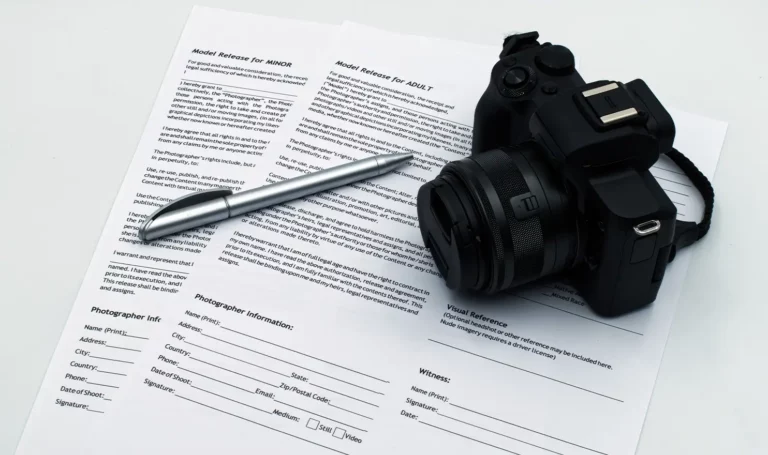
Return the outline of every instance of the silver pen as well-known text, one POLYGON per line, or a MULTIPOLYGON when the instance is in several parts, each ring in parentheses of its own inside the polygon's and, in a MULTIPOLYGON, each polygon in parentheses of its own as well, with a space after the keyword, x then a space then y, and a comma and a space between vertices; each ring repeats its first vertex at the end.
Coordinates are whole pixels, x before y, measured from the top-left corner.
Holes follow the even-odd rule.
POLYGON ((253 211, 384 174, 411 160, 413 154, 392 154, 371 157, 253 189, 233 194, 232 190, 224 188, 200 191, 179 198, 160 208, 148 217, 139 229, 138 234, 141 240, 148 241, 179 232, 217 222, 253 211))

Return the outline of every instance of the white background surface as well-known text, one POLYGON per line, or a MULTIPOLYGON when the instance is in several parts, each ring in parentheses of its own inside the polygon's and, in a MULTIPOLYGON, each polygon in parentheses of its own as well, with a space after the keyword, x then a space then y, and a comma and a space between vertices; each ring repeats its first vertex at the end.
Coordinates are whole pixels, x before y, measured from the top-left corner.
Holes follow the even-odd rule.
MULTIPOLYGON (((681 299, 637 454, 768 454, 768 300, 765 293, 768 280, 768 157, 768 6, 762 1, 680 1, 610 2, 534 0, 356 0, 199 1, 201 5, 333 23, 348 19, 390 30, 499 45, 506 32, 539 30, 543 40, 565 44, 579 56, 584 79, 646 80, 664 104, 730 122, 730 126, 714 184, 717 193, 715 219, 709 237, 699 245, 681 299)), ((0 0, 0 403, 0 455, 13 452, 115 196, 137 144, 176 42, 194 0, 42 2, 0 0)), ((440 71, 451 71, 450 61, 440 71)))

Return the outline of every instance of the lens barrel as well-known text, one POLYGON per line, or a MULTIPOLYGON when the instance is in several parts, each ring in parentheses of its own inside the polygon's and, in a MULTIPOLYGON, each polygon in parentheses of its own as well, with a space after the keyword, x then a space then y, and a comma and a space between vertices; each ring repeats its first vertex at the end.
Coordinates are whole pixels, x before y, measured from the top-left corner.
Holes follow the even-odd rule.
POLYGON ((531 143, 521 147, 495 149, 447 164, 436 179, 422 186, 417 198, 418 214, 422 236, 449 288, 494 293, 572 268, 576 264, 581 249, 579 239, 580 223, 564 184, 543 157, 544 152, 531 143))

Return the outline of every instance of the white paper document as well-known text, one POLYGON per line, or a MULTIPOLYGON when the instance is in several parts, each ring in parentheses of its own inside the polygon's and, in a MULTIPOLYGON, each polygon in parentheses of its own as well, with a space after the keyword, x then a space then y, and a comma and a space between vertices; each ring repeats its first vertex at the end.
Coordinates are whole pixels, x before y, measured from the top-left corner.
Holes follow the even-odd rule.
MULTIPOLYGON (((691 252, 683 250, 669 267, 657 300, 648 308, 620 318, 604 319, 595 316, 571 287, 552 283, 489 299, 460 296, 447 289, 422 245, 415 210, 415 194, 420 185, 433 178, 445 163, 469 154, 474 107, 487 85, 499 48, 393 34, 346 23, 336 46, 287 117, 281 134, 265 153, 262 184, 380 153, 413 152, 415 161, 391 174, 244 216, 218 226, 215 260, 201 266, 204 272, 192 274, 174 300, 173 316, 165 319, 148 345, 119 407, 94 429, 90 453, 135 454, 281 453, 300 454, 428 454, 629 455, 635 450, 691 252)), ((725 124, 674 111, 677 133, 676 145, 712 178, 725 132, 725 124)), ((665 159, 652 170, 686 219, 695 219, 702 211, 701 199, 677 168, 665 159)))
POLYGON ((339 27, 195 7, 181 37, 134 158, 130 166, 48 370, 16 453, 21 454, 78 453, 87 429, 114 405, 120 387, 126 384, 154 326, 160 323, 176 296, 207 254, 218 254, 208 248, 217 226, 210 226, 145 245, 139 244, 136 230, 146 216, 170 200, 196 190, 217 187, 241 188, 258 175, 268 143, 293 106, 315 66, 315 59, 328 45, 339 27))

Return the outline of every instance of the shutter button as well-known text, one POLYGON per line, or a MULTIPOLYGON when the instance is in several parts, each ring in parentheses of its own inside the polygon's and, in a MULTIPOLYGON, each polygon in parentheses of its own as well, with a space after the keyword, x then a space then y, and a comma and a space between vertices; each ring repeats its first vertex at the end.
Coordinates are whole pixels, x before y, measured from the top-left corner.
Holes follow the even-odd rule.
POLYGON ((558 45, 553 45, 542 49, 536 57, 535 61, 538 68, 548 74, 555 76, 564 76, 572 73, 575 68, 575 60, 573 54, 566 47, 558 45))

